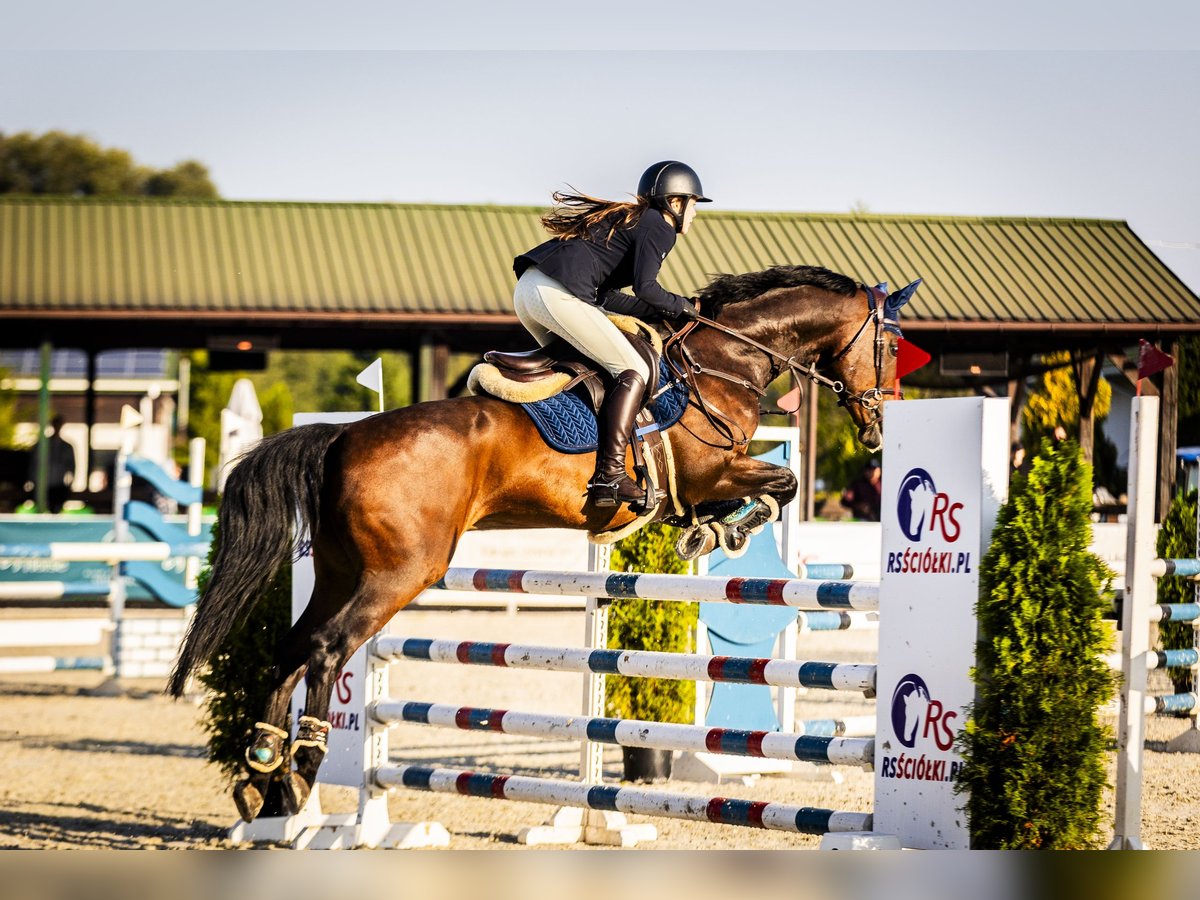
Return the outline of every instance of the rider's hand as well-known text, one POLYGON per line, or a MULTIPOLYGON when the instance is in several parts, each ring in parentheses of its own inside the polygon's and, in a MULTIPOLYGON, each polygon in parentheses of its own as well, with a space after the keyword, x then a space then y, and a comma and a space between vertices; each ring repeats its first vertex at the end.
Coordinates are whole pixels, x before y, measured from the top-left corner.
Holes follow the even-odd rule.
POLYGON ((700 315, 698 298, 684 299, 680 312, 676 318, 686 321, 690 321, 698 319, 700 315))

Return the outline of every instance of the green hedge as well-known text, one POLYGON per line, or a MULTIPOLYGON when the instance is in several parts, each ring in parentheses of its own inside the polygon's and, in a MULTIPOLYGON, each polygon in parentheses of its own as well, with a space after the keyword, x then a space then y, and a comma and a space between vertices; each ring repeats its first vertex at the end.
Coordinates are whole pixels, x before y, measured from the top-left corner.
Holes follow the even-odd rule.
MULTIPOLYGON (((694 652, 693 638, 698 618, 698 604, 631 599, 613 601, 609 613, 609 648, 671 652, 694 652)), ((684 680, 633 678, 609 674, 606 678, 606 714, 612 717, 687 724, 694 720, 695 683, 684 680)), ((687 574, 691 566, 679 558, 674 549, 679 530, 660 524, 651 524, 616 544, 612 551, 611 570, 622 571, 687 574)))
POLYGON ((1092 472, 1072 440, 1055 447, 1044 441, 1028 475, 1014 478, 1008 502, 1001 508, 990 548, 983 561, 978 612, 980 641, 973 675, 978 695, 959 745, 966 762, 957 787, 966 790, 974 849, 1062 849, 1096 847, 1100 830, 1108 735, 1098 719, 1098 708, 1112 697, 1115 679, 1101 656, 1110 646, 1110 633, 1102 619, 1111 602, 1104 594, 1111 586, 1112 573, 1090 552, 1092 472))
MULTIPOLYGON (((274 666, 274 651, 290 627, 291 621, 291 565, 281 569, 247 617, 236 624, 209 667, 197 676, 207 690, 205 695, 203 725, 208 735, 208 759, 233 781, 245 777, 244 754, 254 732, 254 723, 260 719, 270 694, 270 676, 274 666)), ((218 546, 219 530, 214 526, 209 558, 210 566, 218 546)), ((201 572, 200 587, 202 592, 211 570, 207 568, 201 572)), ((277 810, 265 808, 262 815, 278 814, 277 810)), ((276 798, 269 795, 268 808, 276 798)))
MULTIPOLYGON (((1196 554, 1196 515, 1197 493, 1195 489, 1185 493, 1177 494, 1170 505, 1158 535, 1156 550, 1158 558, 1194 558, 1196 554)), ((1176 576, 1157 579, 1157 603, 1191 603, 1196 601, 1196 583, 1176 576)), ((1159 627, 1159 645, 1161 649, 1192 648, 1195 644, 1194 630, 1191 622, 1165 622, 1159 627)), ((1175 692, 1182 693, 1192 691, 1190 670, 1182 668, 1169 669, 1175 692)))

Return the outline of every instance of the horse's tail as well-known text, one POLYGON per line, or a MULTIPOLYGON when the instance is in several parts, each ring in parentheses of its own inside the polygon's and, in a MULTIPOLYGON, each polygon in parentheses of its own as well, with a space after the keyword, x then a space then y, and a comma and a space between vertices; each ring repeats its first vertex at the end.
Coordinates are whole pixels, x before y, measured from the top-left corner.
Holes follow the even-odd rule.
POLYGON ((343 431, 343 425, 313 424, 290 429, 262 440, 240 460, 227 479, 219 510, 218 546, 208 581, 186 635, 167 688, 170 695, 180 697, 192 672, 209 661, 221 646, 239 618, 251 610, 267 584, 280 567, 295 556, 305 535, 315 535, 320 517, 320 499, 328 448, 343 431), (298 516, 300 524, 292 531, 298 516))

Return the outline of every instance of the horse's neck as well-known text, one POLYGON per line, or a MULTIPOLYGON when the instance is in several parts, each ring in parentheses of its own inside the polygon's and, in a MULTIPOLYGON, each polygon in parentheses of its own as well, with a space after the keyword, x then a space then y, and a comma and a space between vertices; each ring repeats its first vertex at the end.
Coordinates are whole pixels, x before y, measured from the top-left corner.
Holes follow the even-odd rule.
MULTIPOLYGON (((776 297, 773 302, 758 303, 753 300, 725 308, 716 322, 768 348, 780 358, 775 361, 778 365, 789 358, 804 366, 815 362, 830 341, 838 325, 825 316, 818 303, 793 301, 785 302, 776 297)), ((706 329, 702 341, 696 341, 695 356, 701 365, 744 377, 761 390, 765 389, 771 377, 772 361, 768 354, 750 344, 716 330, 706 329)))

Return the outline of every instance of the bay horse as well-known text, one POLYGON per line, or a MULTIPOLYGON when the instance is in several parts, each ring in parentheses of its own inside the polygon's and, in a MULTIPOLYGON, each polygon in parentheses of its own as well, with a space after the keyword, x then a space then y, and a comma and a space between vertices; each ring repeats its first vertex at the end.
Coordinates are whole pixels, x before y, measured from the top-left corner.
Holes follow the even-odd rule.
MULTIPOLYGON (((315 580, 311 601, 276 650, 269 700, 246 752, 249 776, 234 787, 235 804, 247 822, 260 813, 271 779, 281 782, 285 810, 299 811, 309 795, 324 753, 333 680, 352 654, 416 596, 445 575, 461 534, 471 529, 566 528, 599 532, 624 526, 636 517, 627 507, 597 509, 587 502, 586 484, 594 468, 594 454, 560 454, 545 444, 526 412, 510 403, 482 395, 428 402, 384 412, 351 424, 310 424, 269 436, 245 455, 228 477, 219 512, 219 543, 207 583, 169 682, 168 693, 180 697, 191 673, 218 653, 234 622, 252 607, 277 569, 293 558, 306 534, 311 540, 315 580), (288 701, 301 677, 307 677, 305 710, 294 743, 287 745, 288 701)), ((691 401, 682 419, 667 432, 676 464, 678 500, 690 509, 766 496, 782 508, 798 491, 792 471, 748 457, 746 449, 760 419, 759 399, 779 373, 789 370, 833 389, 857 426, 860 442, 872 450, 881 446, 883 401, 893 393, 900 308, 916 285, 890 295, 819 267, 777 267, 758 273, 716 276, 699 295, 705 318, 669 336, 667 355, 686 381, 691 401)))

